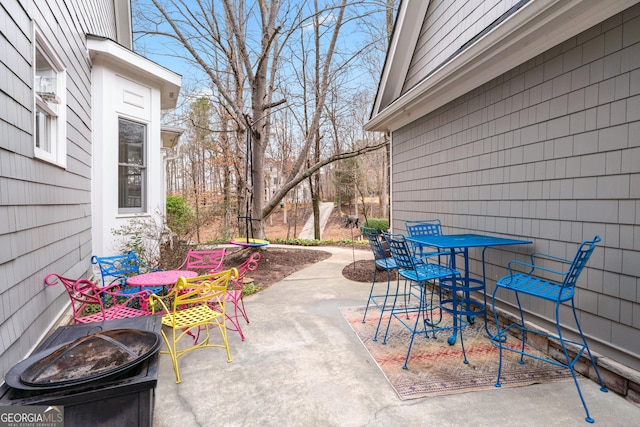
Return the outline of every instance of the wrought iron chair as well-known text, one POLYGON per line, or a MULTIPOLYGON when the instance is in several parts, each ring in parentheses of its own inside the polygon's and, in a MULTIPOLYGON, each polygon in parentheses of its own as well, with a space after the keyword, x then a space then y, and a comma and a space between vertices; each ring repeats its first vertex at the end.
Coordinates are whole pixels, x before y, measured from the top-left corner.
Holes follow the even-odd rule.
MULTIPOLYGON (((409 220, 405 221, 405 226, 408 236, 421 236, 419 235, 437 236, 442 235, 442 227, 439 219, 433 219, 431 220, 409 220)), ((424 245, 413 242, 411 243, 415 256, 419 259, 434 257, 438 257, 438 263, 440 263, 443 256, 450 256, 449 252, 433 251, 427 251, 424 245)))
POLYGON ((119 282, 105 287, 100 287, 88 279, 71 279, 52 272, 46 276, 44 280, 46 285, 52 286, 60 282, 65 288, 69 296, 73 313, 74 324, 95 322, 144 316, 151 314, 146 308, 148 306, 147 302, 150 291, 145 291, 134 293, 121 294, 119 282))
POLYGON ((411 332, 411 336, 404 364, 401 368, 406 369, 415 335, 424 333, 427 338, 430 331, 435 335, 436 330, 442 330, 438 326, 442 319, 442 310, 440 306, 441 292, 441 286, 436 286, 434 282, 447 280, 451 282, 455 281, 456 271, 440 264, 424 262, 420 263, 416 262, 413 253, 403 235, 382 233, 387 241, 393 257, 397 264, 399 276, 416 285, 418 292, 418 306, 404 307, 403 311, 417 314, 414 323, 410 324, 408 320, 396 315, 397 295, 394 299, 390 318, 387 327, 383 344, 385 343, 389 329, 391 318, 395 317, 411 332))
POLYGON ((232 361, 227 338, 226 319, 225 313, 227 293, 229 282, 237 279, 238 273, 236 269, 232 269, 192 278, 180 278, 173 289, 166 295, 162 296, 151 294, 149 298, 149 304, 154 314, 159 310, 162 314, 162 324, 172 330, 169 335, 163 328, 162 335, 168 347, 167 353, 171 356, 177 383, 181 382, 178 364, 178 359, 190 351, 200 348, 210 347, 225 348, 228 362, 232 361), (210 328, 218 328, 223 342, 210 343, 210 328), (180 340, 186 336, 196 337, 190 345, 179 345, 180 340), (201 328, 205 330, 205 338, 199 342, 201 328), (217 305, 216 309, 212 308, 213 303, 217 305))
MULTIPOLYGON (((109 286, 115 283, 120 284, 120 293, 135 293, 142 290, 135 287, 127 286, 127 279, 132 276, 152 271, 161 271, 161 269, 152 268, 144 264, 132 250, 126 254, 102 257, 94 256, 91 259, 91 263, 98 266, 100 270, 103 286, 109 286)), ((163 287, 150 287, 147 289, 154 293, 158 293, 162 291, 163 287)))
MULTIPOLYGON (((235 267, 238 272, 237 277, 231 280, 231 286, 228 288, 226 301, 233 304, 234 311, 231 314, 227 309, 227 319, 231 323, 231 327, 227 326, 228 329, 239 333, 242 341, 244 341, 245 337, 239 322, 239 312, 244 318, 247 324, 250 322, 246 313, 243 296, 243 288, 244 282, 247 272, 254 271, 258 268, 258 263, 261 258, 260 252, 254 252, 241 264, 235 267)), ((211 307, 216 308, 215 304, 211 307)))
POLYGON ((596 245, 601 239, 597 235, 592 239, 581 243, 573 260, 565 259, 542 253, 531 253, 530 263, 513 260, 508 263, 509 274, 497 280, 492 296, 492 307, 498 331, 490 340, 500 348, 500 360, 496 387, 500 387, 500 379, 502 364, 503 350, 507 350, 520 354, 520 363, 524 363, 524 356, 535 358, 570 370, 586 413, 586 421, 591 423, 595 422, 590 416, 576 376, 574 367, 586 350, 603 392, 607 391, 582 331, 575 308, 574 299, 575 286, 578 279, 594 250, 596 245), (523 312, 520 302, 520 294, 552 302, 555 306, 555 319, 557 335, 525 327, 523 312), (566 361, 560 361, 549 358, 545 358, 530 354, 525 351, 526 334, 540 335, 560 344, 566 361), (518 306, 520 323, 512 323, 501 329, 495 307, 496 293, 500 289, 513 291, 518 306), (560 306, 570 301, 580 341, 573 341, 564 336, 560 322, 560 306), (508 337, 507 333, 512 329, 520 332, 521 345, 512 347, 504 344, 508 337), (517 266, 529 270, 525 273, 514 270, 517 266), (567 349, 567 344, 573 346, 571 350, 567 349))
MULTIPOLYGON (((386 311, 391 311, 392 307, 390 303, 389 298, 394 296, 391 290, 391 272, 398 269, 396 262, 392 256, 388 256, 379 237, 376 229, 362 226, 362 232, 367 237, 371 249, 374 255, 374 271, 373 278, 369 295, 363 318, 361 323, 366 323, 366 318, 369 306, 372 303, 380 309, 380 315, 378 319, 378 323, 374 334, 373 341, 377 341, 377 336, 383 316, 386 311), (387 272, 387 284, 385 293, 378 293, 375 289, 378 268, 387 272)), ((396 284, 396 295, 399 287, 398 281, 396 284)))
POLYGON ((221 270, 226 251, 223 247, 218 249, 208 250, 189 250, 184 261, 177 269, 180 270, 186 270, 195 271, 203 274, 211 272, 216 272, 221 270))

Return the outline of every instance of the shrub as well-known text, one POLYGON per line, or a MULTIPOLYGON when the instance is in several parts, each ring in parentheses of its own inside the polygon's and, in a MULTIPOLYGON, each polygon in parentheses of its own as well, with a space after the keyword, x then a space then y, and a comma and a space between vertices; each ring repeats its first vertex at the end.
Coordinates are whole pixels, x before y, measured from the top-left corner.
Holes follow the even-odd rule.
POLYGON ((173 232, 179 236, 182 236, 188 233, 190 224, 193 218, 193 213, 182 197, 175 195, 167 196, 166 203, 166 221, 167 225, 173 232))
POLYGON ((124 254, 132 251, 136 253, 138 257, 143 263, 153 267, 157 266, 160 253, 160 248, 162 244, 167 238, 166 227, 164 223, 164 218, 159 212, 155 215, 149 216, 144 216, 133 218, 124 223, 116 229, 111 229, 112 235, 117 236, 114 242, 115 252, 124 254))
POLYGON ((369 218, 363 225, 363 226, 376 229, 379 233, 382 231, 388 231, 389 227, 389 220, 385 218, 369 218))

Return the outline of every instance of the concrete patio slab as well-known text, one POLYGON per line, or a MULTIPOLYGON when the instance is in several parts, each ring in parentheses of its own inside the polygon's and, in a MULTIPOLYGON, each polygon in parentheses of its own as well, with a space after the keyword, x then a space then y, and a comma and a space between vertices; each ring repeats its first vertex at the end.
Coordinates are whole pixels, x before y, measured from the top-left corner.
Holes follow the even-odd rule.
MULTIPOLYGON (((251 323, 243 326, 247 341, 242 342, 237 333, 230 332, 229 337, 233 362, 227 363, 224 351, 216 349, 195 350, 179 360, 182 383, 176 384, 169 355, 161 355, 154 416, 154 427, 222 426, 462 426, 573 426, 588 425, 573 381, 401 401, 339 311, 339 307, 365 305, 371 284, 348 281, 341 274, 342 268, 357 259, 371 258, 371 252, 346 248, 320 247, 316 249, 333 252, 330 258, 299 271, 259 293, 245 299, 251 323)), ((640 408, 613 392, 601 393, 596 383, 583 378, 581 386, 596 426, 627 426, 636 424, 640 418, 640 408)))

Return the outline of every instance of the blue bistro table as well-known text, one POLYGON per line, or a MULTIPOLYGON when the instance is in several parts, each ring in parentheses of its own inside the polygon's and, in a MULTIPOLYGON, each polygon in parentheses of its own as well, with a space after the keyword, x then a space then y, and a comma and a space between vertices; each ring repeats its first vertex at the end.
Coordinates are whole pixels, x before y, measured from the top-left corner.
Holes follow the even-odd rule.
POLYGON ((458 329, 464 326, 461 317, 466 315, 469 322, 473 322, 473 316, 484 315, 485 323, 485 328, 490 337, 486 321, 486 299, 485 284, 486 280, 485 261, 485 252, 488 247, 531 244, 531 241, 505 238, 495 236, 474 234, 450 234, 448 235, 427 235, 407 236, 406 240, 426 246, 431 246, 443 251, 450 251, 451 268, 456 271, 456 253, 462 253, 464 258, 464 273, 460 285, 453 283, 451 287, 451 298, 441 301, 442 309, 450 313, 453 318, 452 336, 447 340, 451 346, 456 342, 458 329), (469 248, 483 248, 482 255, 482 279, 471 278, 469 268, 469 248), (470 291, 482 291, 484 298, 484 303, 470 299, 470 291), (458 292, 462 292, 462 298, 458 296, 458 292), (461 324, 457 325, 459 316, 461 324))

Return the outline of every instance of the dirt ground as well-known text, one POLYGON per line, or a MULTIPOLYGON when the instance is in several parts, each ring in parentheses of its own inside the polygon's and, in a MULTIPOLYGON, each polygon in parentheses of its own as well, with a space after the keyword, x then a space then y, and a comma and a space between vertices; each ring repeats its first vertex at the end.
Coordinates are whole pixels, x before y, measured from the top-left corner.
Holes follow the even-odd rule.
MULTIPOLYGON (((238 265, 248 258, 251 253, 257 250, 261 255, 257 270, 248 274, 261 289, 265 288, 279 281, 293 273, 307 266, 328 258, 331 253, 323 251, 304 249, 299 247, 285 248, 277 248, 270 246, 251 248, 228 248, 223 264, 224 268, 230 268, 238 265)), ((287 213, 287 224, 284 223, 284 210, 278 209, 266 222, 266 236, 271 239, 278 238, 294 238, 302 229, 311 212, 310 208, 302 208, 297 211, 298 217, 296 221, 291 208, 287 213)), ((361 240, 362 236, 359 228, 351 227, 345 227, 345 219, 341 217, 338 209, 334 209, 328 221, 322 234, 322 240, 332 240, 336 242, 343 240, 361 240)), ((360 282, 372 282, 374 265, 373 261, 357 261, 344 268, 343 275, 348 279, 360 282)), ((180 264, 186 255, 186 248, 175 250, 171 253, 163 253, 163 268, 169 268, 180 264)), ((353 246, 357 250, 370 251, 368 244, 357 243, 353 246)), ((342 208, 345 214, 349 213, 348 209, 342 208)), ((361 215, 360 221, 364 221, 361 215)))
MULTIPOLYGON (((302 230, 311 213, 311 207, 303 207, 297 209, 297 220, 295 215, 296 211, 294 209, 288 208, 286 215, 288 223, 284 223, 285 214, 284 209, 277 208, 265 222, 265 233, 268 238, 296 238, 302 230)), ((336 206, 332 211, 330 216, 321 235, 321 240, 331 240, 336 241, 345 240, 357 240, 363 237, 358 227, 345 227, 346 223, 345 219, 346 215, 352 215, 351 210, 347 207, 342 207, 342 218, 340 215, 340 211, 336 206)), ((359 215, 360 226, 364 220, 363 215, 359 215)))
MULTIPOLYGON (((242 263, 253 252, 259 252, 261 256, 257 270, 248 274, 260 288, 264 289, 303 268, 328 258, 331 254, 326 251, 297 248, 278 248, 266 246, 258 248, 228 249, 224 264, 226 268, 242 263)), ((362 260, 351 264, 345 267, 342 272, 343 276, 351 280, 362 282, 372 282, 374 264, 372 260, 362 260)), ((368 250, 368 247, 360 247, 355 250, 368 250)))
MULTIPOLYGON (((266 251, 263 257, 268 259, 267 264, 263 271, 262 260, 255 274, 257 284, 261 286, 269 286, 271 281, 276 282, 300 269, 329 257, 330 253, 324 252, 322 256, 315 250, 298 249, 294 250, 282 250, 266 247, 262 250, 266 251), (258 277, 267 271, 273 271, 278 278, 272 277, 258 277)), ((283 209, 276 210, 266 222, 265 231, 268 238, 292 238, 299 234, 311 213, 311 208, 298 209, 297 220, 293 209, 289 209, 287 213, 287 224, 284 223, 285 214, 283 209)), ((362 233, 358 227, 346 227, 344 217, 340 217, 340 210, 334 208, 320 237, 324 240, 332 240, 336 242, 343 240, 362 240, 362 233)), ((342 272, 343 276, 357 282, 372 282, 374 261, 358 261, 347 266, 342 272)), ((370 250, 369 245, 361 244, 354 244, 357 250, 370 250)), ((346 207, 342 208, 343 215, 350 214, 350 210, 346 207)), ((364 220, 360 216, 360 221, 364 220)))

